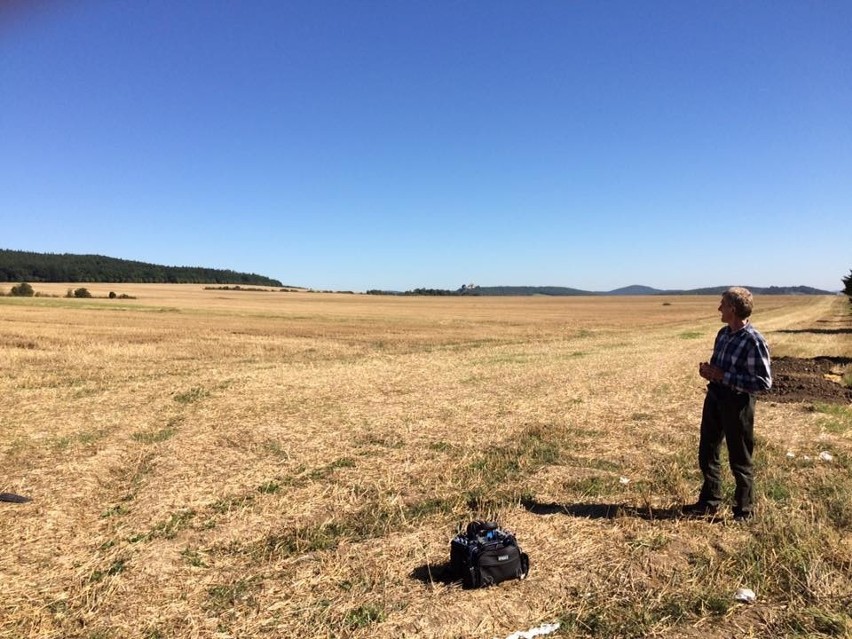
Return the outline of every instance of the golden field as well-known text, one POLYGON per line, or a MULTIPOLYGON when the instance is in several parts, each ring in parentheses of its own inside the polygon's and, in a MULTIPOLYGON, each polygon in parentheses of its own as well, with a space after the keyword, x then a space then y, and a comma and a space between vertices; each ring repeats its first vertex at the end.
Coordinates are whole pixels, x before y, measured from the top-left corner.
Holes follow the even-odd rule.
MULTIPOLYGON (((34 284, 41 298, 0 297, 0 492, 30 496, 30 503, 0 503, 0 638, 501 637, 545 623, 561 622, 557 636, 642 637, 846 636, 852 628, 852 407, 761 400, 756 415, 758 519, 751 523, 692 521, 671 516, 678 505, 695 499, 700 482, 695 453, 704 387, 696 365, 709 357, 719 322, 717 297, 442 298, 209 290, 197 285, 90 284, 94 299, 65 299, 66 284, 34 284), (494 518, 514 533, 533 564, 529 579, 469 592, 446 579, 449 543, 458 526, 476 518, 494 518), (747 607, 732 600, 740 586, 755 590, 757 602, 747 607), (104 299, 111 290, 136 299, 104 299)), ((757 297, 754 321, 776 357, 852 356, 848 330, 807 330, 850 324, 846 297, 757 297)))

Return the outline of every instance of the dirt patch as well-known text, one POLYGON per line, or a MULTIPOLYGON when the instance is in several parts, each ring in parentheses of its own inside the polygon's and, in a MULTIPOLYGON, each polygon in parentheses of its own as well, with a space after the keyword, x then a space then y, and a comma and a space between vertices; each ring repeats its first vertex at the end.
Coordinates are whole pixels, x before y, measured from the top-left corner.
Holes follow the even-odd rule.
POLYGON ((772 360, 773 387, 765 396, 768 400, 785 403, 800 402, 818 402, 838 404, 852 403, 852 389, 843 385, 843 375, 849 371, 852 359, 840 357, 820 357, 809 359, 783 357, 772 360))

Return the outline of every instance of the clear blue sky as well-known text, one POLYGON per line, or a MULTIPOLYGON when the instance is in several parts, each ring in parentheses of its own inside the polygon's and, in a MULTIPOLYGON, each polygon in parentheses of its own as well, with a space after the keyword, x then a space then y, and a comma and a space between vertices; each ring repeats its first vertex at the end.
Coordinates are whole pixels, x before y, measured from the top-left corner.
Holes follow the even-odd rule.
POLYGON ((604 291, 636 283, 667 289, 722 285, 806 285, 837 291, 852 266, 852 7, 849 1, 653 1, 245 0, 33 0, 0 3, 0 248, 62 253, 92 253, 161 264, 214 267, 264 274, 288 284, 335 290, 455 288, 461 285, 553 285, 604 291))

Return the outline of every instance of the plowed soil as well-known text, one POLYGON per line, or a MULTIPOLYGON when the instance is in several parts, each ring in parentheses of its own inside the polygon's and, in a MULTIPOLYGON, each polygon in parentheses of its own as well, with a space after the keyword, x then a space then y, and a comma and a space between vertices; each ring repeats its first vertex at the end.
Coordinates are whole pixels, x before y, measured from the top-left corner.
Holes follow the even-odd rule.
POLYGON ((838 404, 852 403, 852 389, 843 385, 843 375, 850 370, 852 359, 840 357, 820 357, 809 359, 783 357, 772 360, 773 387, 766 395, 767 400, 786 403, 801 402, 818 402, 838 404))

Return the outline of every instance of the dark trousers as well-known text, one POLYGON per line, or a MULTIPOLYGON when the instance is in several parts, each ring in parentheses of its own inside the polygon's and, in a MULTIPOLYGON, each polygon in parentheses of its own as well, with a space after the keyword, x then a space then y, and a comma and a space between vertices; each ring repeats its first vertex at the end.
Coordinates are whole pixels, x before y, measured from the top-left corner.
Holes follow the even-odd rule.
POLYGON ((753 506, 753 470, 752 457, 754 445, 753 429, 755 401, 754 395, 739 392, 712 382, 708 387, 703 408, 698 458, 704 480, 699 498, 700 502, 717 507, 722 500, 720 456, 722 440, 726 440, 730 467, 736 483, 734 513, 739 514, 751 514, 753 506))

